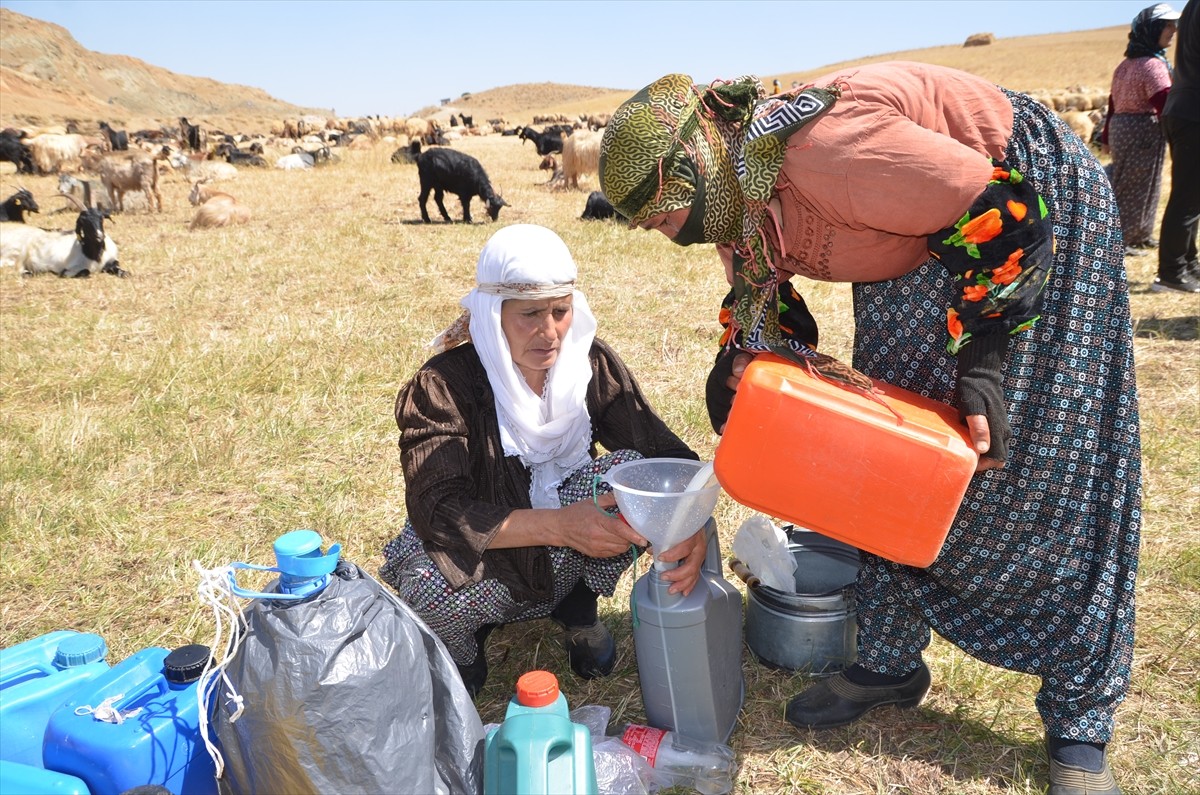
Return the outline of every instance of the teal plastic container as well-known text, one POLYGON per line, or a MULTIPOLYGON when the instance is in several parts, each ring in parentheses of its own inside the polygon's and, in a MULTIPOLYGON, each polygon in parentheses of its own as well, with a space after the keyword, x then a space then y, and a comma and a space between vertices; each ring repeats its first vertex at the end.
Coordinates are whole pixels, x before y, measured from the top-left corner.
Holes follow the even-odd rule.
POLYGON ((46 770, 39 765, 35 766, 6 760, 0 760, 0 795, 90 795, 87 785, 79 778, 63 773, 46 770))
POLYGON ((190 795, 216 795, 215 766, 205 747, 199 729, 198 679, 210 655, 209 647, 194 643, 172 651, 156 647, 141 650, 86 684, 51 715, 44 737, 43 758, 44 768, 78 777, 86 783, 91 795, 116 795, 139 785, 160 785, 174 793, 190 795), (118 697, 110 706, 124 717, 120 723, 101 720, 91 713, 108 699, 118 697))
MULTIPOLYGON (((41 768, 43 736, 51 714, 89 680, 109 670, 106 643, 100 635, 59 629, 0 651, 0 760, 41 768)), ((21 789, 0 788, 1 793, 21 793, 21 789)))
POLYGON ((559 690, 557 678, 549 671, 530 671, 518 678, 516 694, 509 702, 504 722, 488 734, 485 743, 484 795, 598 795, 590 732, 587 727, 571 722, 566 698, 559 690))

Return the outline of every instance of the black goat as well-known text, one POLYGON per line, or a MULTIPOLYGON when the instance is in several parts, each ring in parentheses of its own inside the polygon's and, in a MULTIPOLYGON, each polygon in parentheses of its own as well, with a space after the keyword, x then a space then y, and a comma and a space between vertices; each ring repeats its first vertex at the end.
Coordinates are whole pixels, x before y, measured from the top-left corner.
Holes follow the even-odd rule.
POLYGON ((192 151, 200 151, 204 145, 204 140, 198 125, 190 124, 185 116, 179 118, 182 143, 183 147, 192 151))
POLYGON ((243 151, 228 143, 223 143, 213 150, 215 155, 223 156, 227 162, 236 165, 267 167, 267 162, 263 156, 251 152, 243 151))
POLYGON ((20 136, 5 130, 0 135, 0 162, 5 161, 15 163, 18 173, 31 174, 35 172, 31 149, 22 141, 20 136))
POLYGON ((522 127, 518 134, 522 141, 531 140, 535 143, 537 154, 544 156, 554 153, 563 153, 563 137, 561 129, 553 131, 549 128, 543 132, 539 132, 529 127, 522 127))
POLYGON ((402 147, 398 149, 392 154, 391 159, 392 163, 406 163, 415 164, 421 152, 421 142, 418 140, 412 140, 408 147, 402 147))
POLYGON ((488 215, 492 221, 497 220, 500 208, 508 205, 493 189, 489 179, 480 162, 470 155, 448 148, 434 148, 421 153, 416 160, 420 184, 419 202, 423 222, 431 222, 426 206, 429 193, 433 191, 436 204, 444 220, 448 223, 452 220, 443 203, 444 192, 456 194, 461 200, 464 223, 472 223, 470 212, 470 202, 476 195, 486 203, 488 215))
POLYGON ((33 196, 27 189, 21 188, 2 203, 0 203, 0 221, 11 221, 25 223, 24 213, 38 213, 40 210, 33 196))
POLYGON ((123 130, 119 131, 112 128, 107 122, 101 121, 98 128, 108 137, 112 151, 127 151, 129 146, 128 136, 127 132, 123 130))
POLYGON ((613 206, 601 191, 592 191, 588 196, 584 210, 581 216, 581 220, 597 220, 620 219, 613 206))

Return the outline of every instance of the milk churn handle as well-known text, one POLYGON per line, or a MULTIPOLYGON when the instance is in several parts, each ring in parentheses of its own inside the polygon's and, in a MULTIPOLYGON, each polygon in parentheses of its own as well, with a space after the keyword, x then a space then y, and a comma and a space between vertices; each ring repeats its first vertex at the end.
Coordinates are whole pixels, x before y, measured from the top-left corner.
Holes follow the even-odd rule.
POLYGON ((759 586, 762 581, 750 571, 746 564, 736 557, 729 557, 728 564, 731 571, 735 574, 750 588, 755 588, 759 586))

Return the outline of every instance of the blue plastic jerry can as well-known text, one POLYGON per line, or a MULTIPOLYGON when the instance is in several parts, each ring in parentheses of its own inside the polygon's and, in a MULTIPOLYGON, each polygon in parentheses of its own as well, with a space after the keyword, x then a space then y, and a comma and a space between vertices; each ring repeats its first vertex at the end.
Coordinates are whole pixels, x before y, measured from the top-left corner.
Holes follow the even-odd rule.
POLYGON ((489 795, 597 795, 597 784, 590 733, 587 727, 571 722, 565 696, 561 693, 555 675, 545 671, 530 671, 518 678, 516 693, 509 703, 504 722, 487 736, 485 745, 484 794, 489 795))
POLYGON ((44 738, 43 761, 45 768, 83 779, 92 795, 116 795, 139 785, 159 785, 177 794, 216 795, 215 767, 200 734, 199 678, 210 656, 209 647, 193 643, 172 651, 156 647, 141 650, 88 683, 51 715, 44 738))
POLYGON ((39 765, 35 766, 6 760, 0 760, 0 795, 90 795, 88 788, 82 780, 68 774, 46 770, 39 765))
MULTIPOLYGON (((80 687, 109 668, 105 659, 107 648, 104 639, 96 634, 59 629, 0 651, 0 760, 41 768, 43 736, 51 714, 80 687)), ((20 788, 3 792, 21 792, 20 788)))

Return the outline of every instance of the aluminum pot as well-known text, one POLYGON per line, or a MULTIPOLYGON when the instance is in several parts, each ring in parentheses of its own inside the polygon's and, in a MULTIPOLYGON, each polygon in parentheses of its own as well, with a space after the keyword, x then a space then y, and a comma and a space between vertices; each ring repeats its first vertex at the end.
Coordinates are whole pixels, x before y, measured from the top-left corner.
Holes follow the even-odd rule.
POLYGON ((759 661, 770 667, 815 675, 832 674, 852 664, 856 658, 857 627, 854 583, 861 564, 859 551, 850 545, 808 530, 787 527, 788 547, 796 560, 795 593, 788 593, 760 583, 754 578, 748 579, 745 636, 747 646, 759 661))

